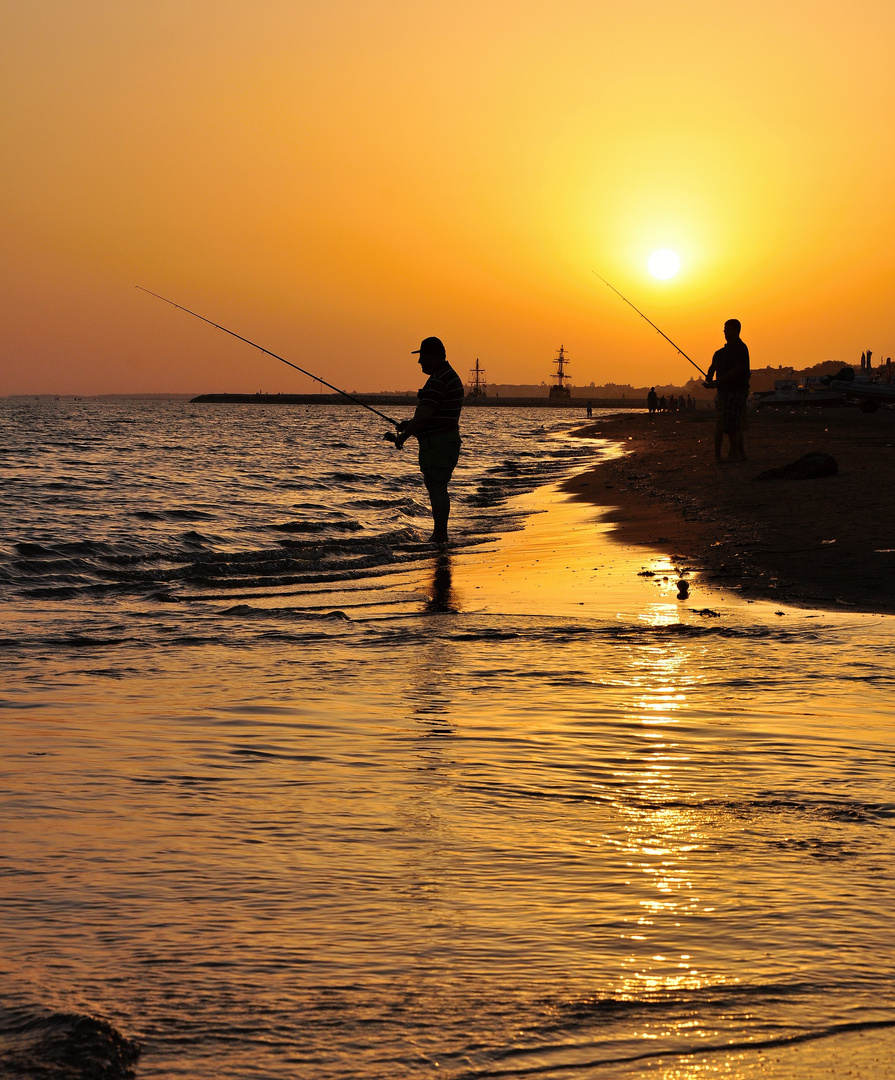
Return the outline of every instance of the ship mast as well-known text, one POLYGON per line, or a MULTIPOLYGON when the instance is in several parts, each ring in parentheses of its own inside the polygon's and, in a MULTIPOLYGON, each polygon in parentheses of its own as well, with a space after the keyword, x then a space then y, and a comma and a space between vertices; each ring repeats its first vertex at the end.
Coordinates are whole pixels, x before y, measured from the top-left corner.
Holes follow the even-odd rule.
POLYGON ((555 380, 555 385, 550 388, 549 397, 554 398, 566 398, 570 397, 570 387, 565 385, 565 380, 571 381, 571 376, 565 372, 566 367, 569 363, 569 358, 565 355, 563 345, 561 345, 554 363, 556 370, 551 377, 555 380))
POLYGON ((485 373, 481 366, 477 357, 475 368, 470 370, 470 379, 468 383, 469 391, 469 396, 473 397, 486 396, 486 390, 487 384, 484 377, 485 373))

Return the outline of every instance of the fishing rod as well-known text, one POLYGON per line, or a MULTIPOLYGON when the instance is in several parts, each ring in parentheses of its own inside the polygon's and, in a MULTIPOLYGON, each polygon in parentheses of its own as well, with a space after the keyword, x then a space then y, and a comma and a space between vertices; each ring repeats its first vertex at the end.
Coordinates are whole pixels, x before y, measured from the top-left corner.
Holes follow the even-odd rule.
POLYGON ((677 352, 681 355, 707 379, 706 373, 662 331, 632 303, 599 274, 595 271, 592 272, 602 281, 626 303, 631 307, 646 321, 664 338, 674 347, 677 352))
POLYGON ((181 310, 246 343, 269 356, 278 360, 309 377, 384 419, 397 428, 401 425, 395 420, 350 394, 340 389, 327 381, 236 333, 191 310, 184 307, 160 295, 140 286, 135 287, 181 310))

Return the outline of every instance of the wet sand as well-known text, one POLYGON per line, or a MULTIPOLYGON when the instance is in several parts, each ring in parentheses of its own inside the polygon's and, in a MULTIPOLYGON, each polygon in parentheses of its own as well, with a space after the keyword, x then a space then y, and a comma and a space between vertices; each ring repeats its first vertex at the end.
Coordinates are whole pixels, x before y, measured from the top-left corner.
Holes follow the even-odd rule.
POLYGON ((620 542, 666 552, 677 567, 690 569, 701 585, 737 591, 742 596, 804 606, 887 613, 895 610, 895 411, 881 410, 871 415, 847 408, 802 412, 765 410, 751 416, 746 438, 748 462, 715 462, 713 443, 715 413, 709 410, 680 414, 631 413, 610 417, 580 429, 576 434, 623 443, 628 452, 564 483, 565 492, 602 507, 620 542), (791 463, 811 451, 831 454, 839 464, 836 475, 807 480, 755 481, 759 473, 791 463))

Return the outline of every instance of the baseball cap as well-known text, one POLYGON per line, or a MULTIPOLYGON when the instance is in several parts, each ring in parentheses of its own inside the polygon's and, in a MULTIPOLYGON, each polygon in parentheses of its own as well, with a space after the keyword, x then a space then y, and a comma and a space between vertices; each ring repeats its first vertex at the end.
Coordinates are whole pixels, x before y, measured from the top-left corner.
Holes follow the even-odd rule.
POLYGON ((432 336, 424 338, 419 349, 413 350, 413 354, 432 354, 436 355, 442 359, 446 359, 446 350, 441 340, 437 337, 432 336))

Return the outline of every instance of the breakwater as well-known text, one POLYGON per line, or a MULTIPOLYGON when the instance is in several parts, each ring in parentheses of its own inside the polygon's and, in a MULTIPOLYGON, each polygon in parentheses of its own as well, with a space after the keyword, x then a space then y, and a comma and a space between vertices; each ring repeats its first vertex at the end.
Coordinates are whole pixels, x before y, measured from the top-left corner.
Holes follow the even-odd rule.
MULTIPOLYGON (((584 410, 589 400, 593 408, 627 408, 634 409, 647 408, 645 399, 572 398, 559 400, 546 397, 528 397, 466 396, 464 403, 466 407, 552 408, 584 410)), ((190 399, 192 403, 227 404, 302 405, 325 405, 344 404, 346 398, 335 394, 244 394, 220 393, 216 394, 203 394, 190 399)), ((415 406, 417 402, 416 394, 352 394, 352 399, 367 405, 382 406, 388 405, 415 406)))

